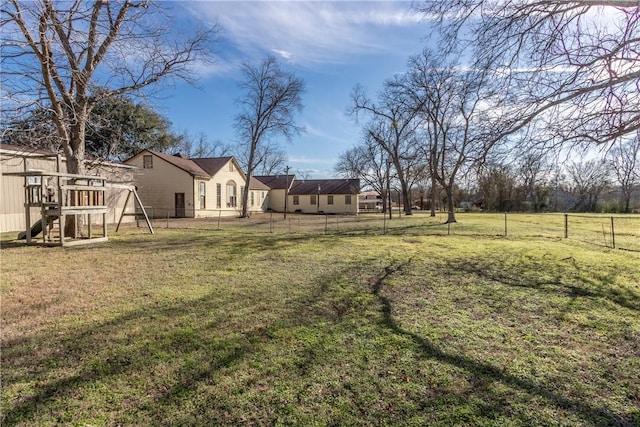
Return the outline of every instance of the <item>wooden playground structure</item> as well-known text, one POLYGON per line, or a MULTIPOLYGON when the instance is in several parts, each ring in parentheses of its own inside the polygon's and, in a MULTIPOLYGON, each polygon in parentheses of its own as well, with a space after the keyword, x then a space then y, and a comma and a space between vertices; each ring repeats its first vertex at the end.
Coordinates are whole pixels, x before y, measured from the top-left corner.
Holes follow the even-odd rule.
POLYGON ((153 227, 139 198, 135 186, 127 184, 107 182, 106 178, 100 176, 72 174, 60 172, 60 156, 44 156, 45 157, 57 157, 56 171, 29 170, 25 160, 23 172, 2 173, 3 175, 24 177, 24 195, 25 231, 19 235, 17 239, 26 239, 27 244, 39 244, 51 246, 70 246, 108 241, 107 228, 107 214, 109 207, 106 203, 105 193, 110 188, 124 189, 129 191, 118 225, 117 232, 124 215, 133 215, 125 212, 127 204, 132 193, 138 206, 136 211, 143 215, 147 223, 150 233, 154 233, 153 227), (72 235, 66 235, 65 230, 68 217, 74 217, 74 225, 72 235), (78 222, 86 224, 88 233, 85 237, 78 232, 78 222), (39 219, 32 226, 32 208, 39 209, 39 219), (96 215, 101 216, 100 230, 96 230, 92 221, 96 215), (41 232, 43 239, 33 239, 41 232), (87 220, 83 222, 85 214, 87 220))

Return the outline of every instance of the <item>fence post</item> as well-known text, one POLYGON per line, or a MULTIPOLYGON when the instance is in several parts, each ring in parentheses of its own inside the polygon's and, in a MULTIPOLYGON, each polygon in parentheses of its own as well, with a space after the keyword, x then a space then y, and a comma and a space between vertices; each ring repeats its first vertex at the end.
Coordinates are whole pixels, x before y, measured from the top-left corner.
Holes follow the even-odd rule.
POLYGON ((564 214, 565 219, 564 224, 564 238, 568 238, 568 214, 564 214))
POLYGON ((614 218, 612 215, 611 220, 611 225, 612 243, 612 248, 615 249, 615 237, 614 222, 614 218))
POLYGON ((383 234, 387 235, 386 234, 387 230, 386 218, 386 214, 387 213, 383 212, 383 234))
POLYGON ((451 227, 451 222, 447 222, 448 230, 448 235, 450 235, 451 227))
POLYGON ((219 213, 218 218, 217 227, 218 231, 220 229, 221 213, 221 209, 219 209, 219 213))
POLYGON ((269 225, 270 229, 270 233, 273 233, 273 211, 270 211, 270 221, 269 225))
POLYGON ((325 235, 328 234, 328 216, 329 215, 325 214, 325 235))
POLYGON ((504 237, 506 238, 508 236, 507 219, 507 212, 505 212, 504 215, 504 237))
POLYGON ((168 230, 169 226, 169 222, 170 210, 168 209, 167 208, 166 224, 166 227, 168 230))

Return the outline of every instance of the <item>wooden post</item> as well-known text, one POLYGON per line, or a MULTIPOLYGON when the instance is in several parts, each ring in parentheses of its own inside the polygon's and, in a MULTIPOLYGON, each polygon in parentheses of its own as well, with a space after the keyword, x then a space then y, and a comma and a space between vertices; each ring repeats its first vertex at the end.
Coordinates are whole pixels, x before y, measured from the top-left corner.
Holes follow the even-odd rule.
MULTIPOLYGON (((125 214, 126 208, 130 198, 132 191, 133 190, 129 189, 125 202, 123 206, 123 209, 117 224, 116 229, 115 231, 118 232, 122 220, 125 214)), ((134 212, 135 210, 135 202, 134 204, 134 212)))
POLYGON ((564 220, 565 218, 564 227, 564 238, 568 238, 568 214, 564 214, 564 220))
POLYGON ((505 212, 504 215, 504 237, 506 238, 508 236, 507 221, 507 212, 505 212))
POLYGON ((612 248, 616 249, 615 248, 615 235, 614 222, 614 218, 612 215, 611 220, 611 225, 612 243, 612 248))
POLYGON ((138 204, 143 214, 148 227, 151 234, 155 234, 150 220, 142 203, 139 197, 135 188, 134 186, 131 191, 133 192, 135 200, 138 204))

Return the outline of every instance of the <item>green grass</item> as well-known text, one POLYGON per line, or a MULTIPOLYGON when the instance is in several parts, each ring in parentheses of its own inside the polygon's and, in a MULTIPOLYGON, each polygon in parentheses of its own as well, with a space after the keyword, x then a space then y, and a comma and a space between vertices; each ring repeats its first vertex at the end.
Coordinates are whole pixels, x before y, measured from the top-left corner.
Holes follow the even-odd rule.
POLYGON ((131 227, 99 245, 69 248, 28 247, 4 242, 2 252, 2 425, 494 425, 639 425, 640 413, 640 253, 614 250, 569 239, 536 237, 533 229, 523 238, 494 235, 424 235, 426 224, 396 220, 394 231, 385 235, 362 229, 343 234, 322 235, 303 228, 270 233, 254 218, 251 227, 239 220, 227 220, 218 231, 215 223, 199 222, 194 228, 166 229, 157 226, 153 236, 131 227))

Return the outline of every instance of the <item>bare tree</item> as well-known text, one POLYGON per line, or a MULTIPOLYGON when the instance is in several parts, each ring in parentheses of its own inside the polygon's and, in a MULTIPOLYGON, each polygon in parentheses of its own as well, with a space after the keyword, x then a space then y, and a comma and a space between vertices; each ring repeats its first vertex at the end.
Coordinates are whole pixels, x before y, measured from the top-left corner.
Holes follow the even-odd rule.
POLYGON ((60 142, 67 159, 67 168, 69 173, 84 173, 85 135, 90 110, 102 99, 129 92, 138 91, 163 79, 172 78, 190 79, 189 66, 195 61, 209 57, 209 43, 213 41, 218 31, 216 27, 199 32, 184 40, 177 40, 177 34, 167 25, 161 25, 159 19, 145 19, 153 5, 149 1, 95 2, 55 2, 44 0, 25 3, 11 0, 3 4, 2 12, 5 34, 12 34, 3 45, 3 69, 5 89, 15 98, 28 98, 35 104, 45 104, 51 111, 60 142))
POLYGON ((540 120, 550 139, 564 143, 589 141, 598 144, 616 141, 623 136, 636 133, 640 127, 640 66, 637 56, 640 51, 640 8, 637 1, 621 0, 589 0, 567 1, 527 0, 430 0, 419 3, 418 9, 432 17, 436 16, 444 39, 450 43, 450 47, 471 47, 475 53, 475 68, 488 68, 506 85, 504 91, 511 98, 512 106, 505 116, 503 134, 516 132, 534 120, 540 120))
POLYGON ((371 120, 365 127, 365 131, 373 141, 377 143, 387 156, 387 160, 394 166, 404 205, 404 214, 412 215, 410 191, 412 180, 411 174, 413 165, 419 155, 419 148, 415 141, 416 131, 419 124, 418 118, 419 110, 403 90, 402 77, 396 77, 385 82, 383 89, 378 94, 376 103, 368 97, 364 88, 358 85, 352 90, 352 106, 349 112, 357 118, 359 114, 364 114, 371 120))
POLYGON ((490 211, 504 212, 513 210, 519 207, 516 195, 516 181, 515 176, 508 164, 489 164, 483 166, 480 170, 478 178, 478 189, 483 201, 483 208, 490 211))
POLYGON ((571 162, 567 168, 568 176, 570 180, 570 186, 571 192, 575 199, 571 209, 575 211, 584 212, 595 212, 597 208, 597 204, 602 193, 609 185, 608 177, 609 173, 607 162, 601 159, 595 159, 582 162, 571 162))
POLYGON ((303 128, 295 124, 295 113, 301 111, 303 107, 301 96, 305 88, 304 82, 292 73, 283 70, 274 56, 267 56, 259 65, 244 63, 242 69, 243 79, 240 83, 240 87, 244 93, 237 101, 241 108, 241 112, 235 117, 235 126, 245 153, 246 163, 246 183, 243 190, 242 201, 242 216, 247 217, 247 203, 249 194, 250 180, 258 166, 265 161, 266 155, 270 151, 268 147, 275 143, 269 138, 280 135, 289 140, 295 135, 299 134, 303 128))
POLYGON ((334 169, 338 174, 346 178, 360 178, 364 183, 365 187, 368 187, 379 194, 383 201, 383 213, 387 212, 388 189, 390 180, 394 178, 391 172, 391 164, 388 160, 388 156, 379 144, 372 138, 370 134, 365 134, 364 141, 343 153, 339 156, 338 161, 334 169))
POLYGON ((190 79, 189 66, 195 61, 208 58, 210 51, 210 42, 214 41, 218 30, 215 26, 182 39, 166 19, 163 24, 159 12, 148 18, 154 5, 147 1, 94 1, 54 2, 50 0, 23 2, 11 0, 2 3, 3 49, 3 88, 10 96, 8 102, 18 107, 21 100, 28 99, 28 104, 44 106, 51 111, 58 138, 67 160, 67 172, 81 174, 85 172, 85 136, 90 112, 101 99, 141 90, 161 80, 169 78, 190 79))
POLYGON ((219 139, 209 142, 206 134, 202 132, 196 135, 192 135, 188 131, 184 131, 179 136, 179 142, 170 148, 174 153, 179 153, 183 156, 189 158, 204 158, 230 156, 233 150, 233 147, 219 139))
POLYGON ((623 210, 626 214, 630 212, 630 203, 633 193, 640 183, 640 131, 635 138, 629 139, 621 143, 610 151, 610 163, 615 175, 621 190, 623 201, 623 210))
POLYGON ((447 197, 448 222, 456 222, 455 213, 455 191, 456 182, 464 168, 471 163, 483 162, 487 154, 498 140, 492 133, 489 109, 485 103, 492 98, 485 73, 460 67, 455 60, 447 64, 447 59, 426 49, 422 54, 410 58, 408 78, 404 87, 414 100, 414 104, 419 110, 425 142, 423 146, 428 162, 430 175, 445 189, 447 197))
MULTIPOLYGON (((270 175, 275 174, 279 171, 283 170, 288 158, 286 153, 278 143, 272 140, 265 140, 257 147, 254 153, 254 175, 270 175)), ((244 169, 248 171, 248 166, 250 150, 247 143, 241 143, 234 150, 236 158, 244 169)))
POLYGON ((520 154, 514 162, 516 165, 516 170, 521 184, 525 192, 525 197, 531 202, 534 212, 540 212, 544 203, 545 196, 549 194, 549 188, 545 179, 551 171, 551 166, 547 160, 544 152, 540 152, 528 151, 520 154))

